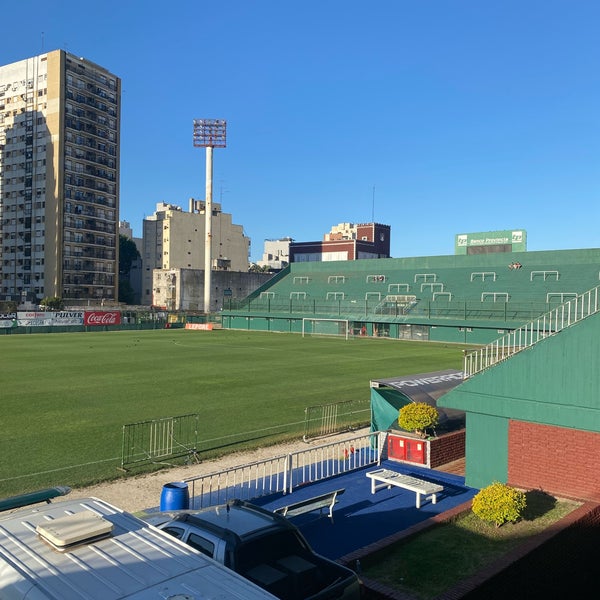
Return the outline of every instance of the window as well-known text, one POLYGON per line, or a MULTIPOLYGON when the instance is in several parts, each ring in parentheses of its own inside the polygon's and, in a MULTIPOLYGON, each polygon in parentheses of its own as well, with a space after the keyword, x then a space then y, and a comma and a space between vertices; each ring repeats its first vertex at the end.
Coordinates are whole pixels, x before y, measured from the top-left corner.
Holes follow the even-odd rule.
POLYGON ((214 551, 215 545, 208 540, 194 533, 190 533, 187 543, 194 548, 198 550, 204 554, 212 558, 214 555, 214 551))

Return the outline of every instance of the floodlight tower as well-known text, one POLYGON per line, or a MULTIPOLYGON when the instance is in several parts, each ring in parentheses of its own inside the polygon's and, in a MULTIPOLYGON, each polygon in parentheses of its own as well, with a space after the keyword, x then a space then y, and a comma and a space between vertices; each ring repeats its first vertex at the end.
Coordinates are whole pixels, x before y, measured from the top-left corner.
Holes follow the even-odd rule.
POLYGON ((226 148, 226 121, 213 119, 194 119, 193 124, 193 147, 206 147, 206 187, 205 210, 205 265, 204 288, 204 309, 207 314, 211 311, 211 282, 212 260, 212 202, 213 148, 226 148))

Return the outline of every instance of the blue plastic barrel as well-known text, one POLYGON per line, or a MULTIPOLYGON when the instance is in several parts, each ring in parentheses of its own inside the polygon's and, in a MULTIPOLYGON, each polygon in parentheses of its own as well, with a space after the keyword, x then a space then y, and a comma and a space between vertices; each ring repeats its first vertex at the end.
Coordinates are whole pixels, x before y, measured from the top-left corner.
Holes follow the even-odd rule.
POLYGON ((171 482, 163 486, 160 501, 160 511, 166 511, 189 509, 189 494, 187 482, 171 482))

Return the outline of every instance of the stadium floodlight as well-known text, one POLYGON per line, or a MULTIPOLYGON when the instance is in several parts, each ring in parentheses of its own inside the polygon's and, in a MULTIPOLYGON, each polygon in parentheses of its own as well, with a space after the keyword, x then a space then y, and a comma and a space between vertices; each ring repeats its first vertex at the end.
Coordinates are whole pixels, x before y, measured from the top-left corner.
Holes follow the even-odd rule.
POLYGON ((211 308, 212 240, 212 189, 213 161, 212 156, 213 148, 226 148, 226 121, 215 119, 194 119, 193 124, 193 147, 206 147, 206 187, 205 210, 205 253, 204 296, 204 311, 209 315, 211 308))
POLYGON ((214 119, 195 119, 193 122, 194 129, 193 134, 193 139, 194 147, 219 148, 226 148, 226 121, 214 119))

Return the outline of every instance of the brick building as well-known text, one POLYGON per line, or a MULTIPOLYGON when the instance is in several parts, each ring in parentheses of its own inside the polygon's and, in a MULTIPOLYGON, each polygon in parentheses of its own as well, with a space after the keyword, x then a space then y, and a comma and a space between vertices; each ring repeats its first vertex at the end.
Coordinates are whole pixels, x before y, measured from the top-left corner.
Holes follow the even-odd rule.
POLYGON ((330 232, 324 235, 323 241, 305 242, 291 242, 289 250, 290 262, 315 262, 386 258, 390 258, 390 240, 391 226, 377 223, 354 224, 350 223, 344 223, 332 228, 330 232))

